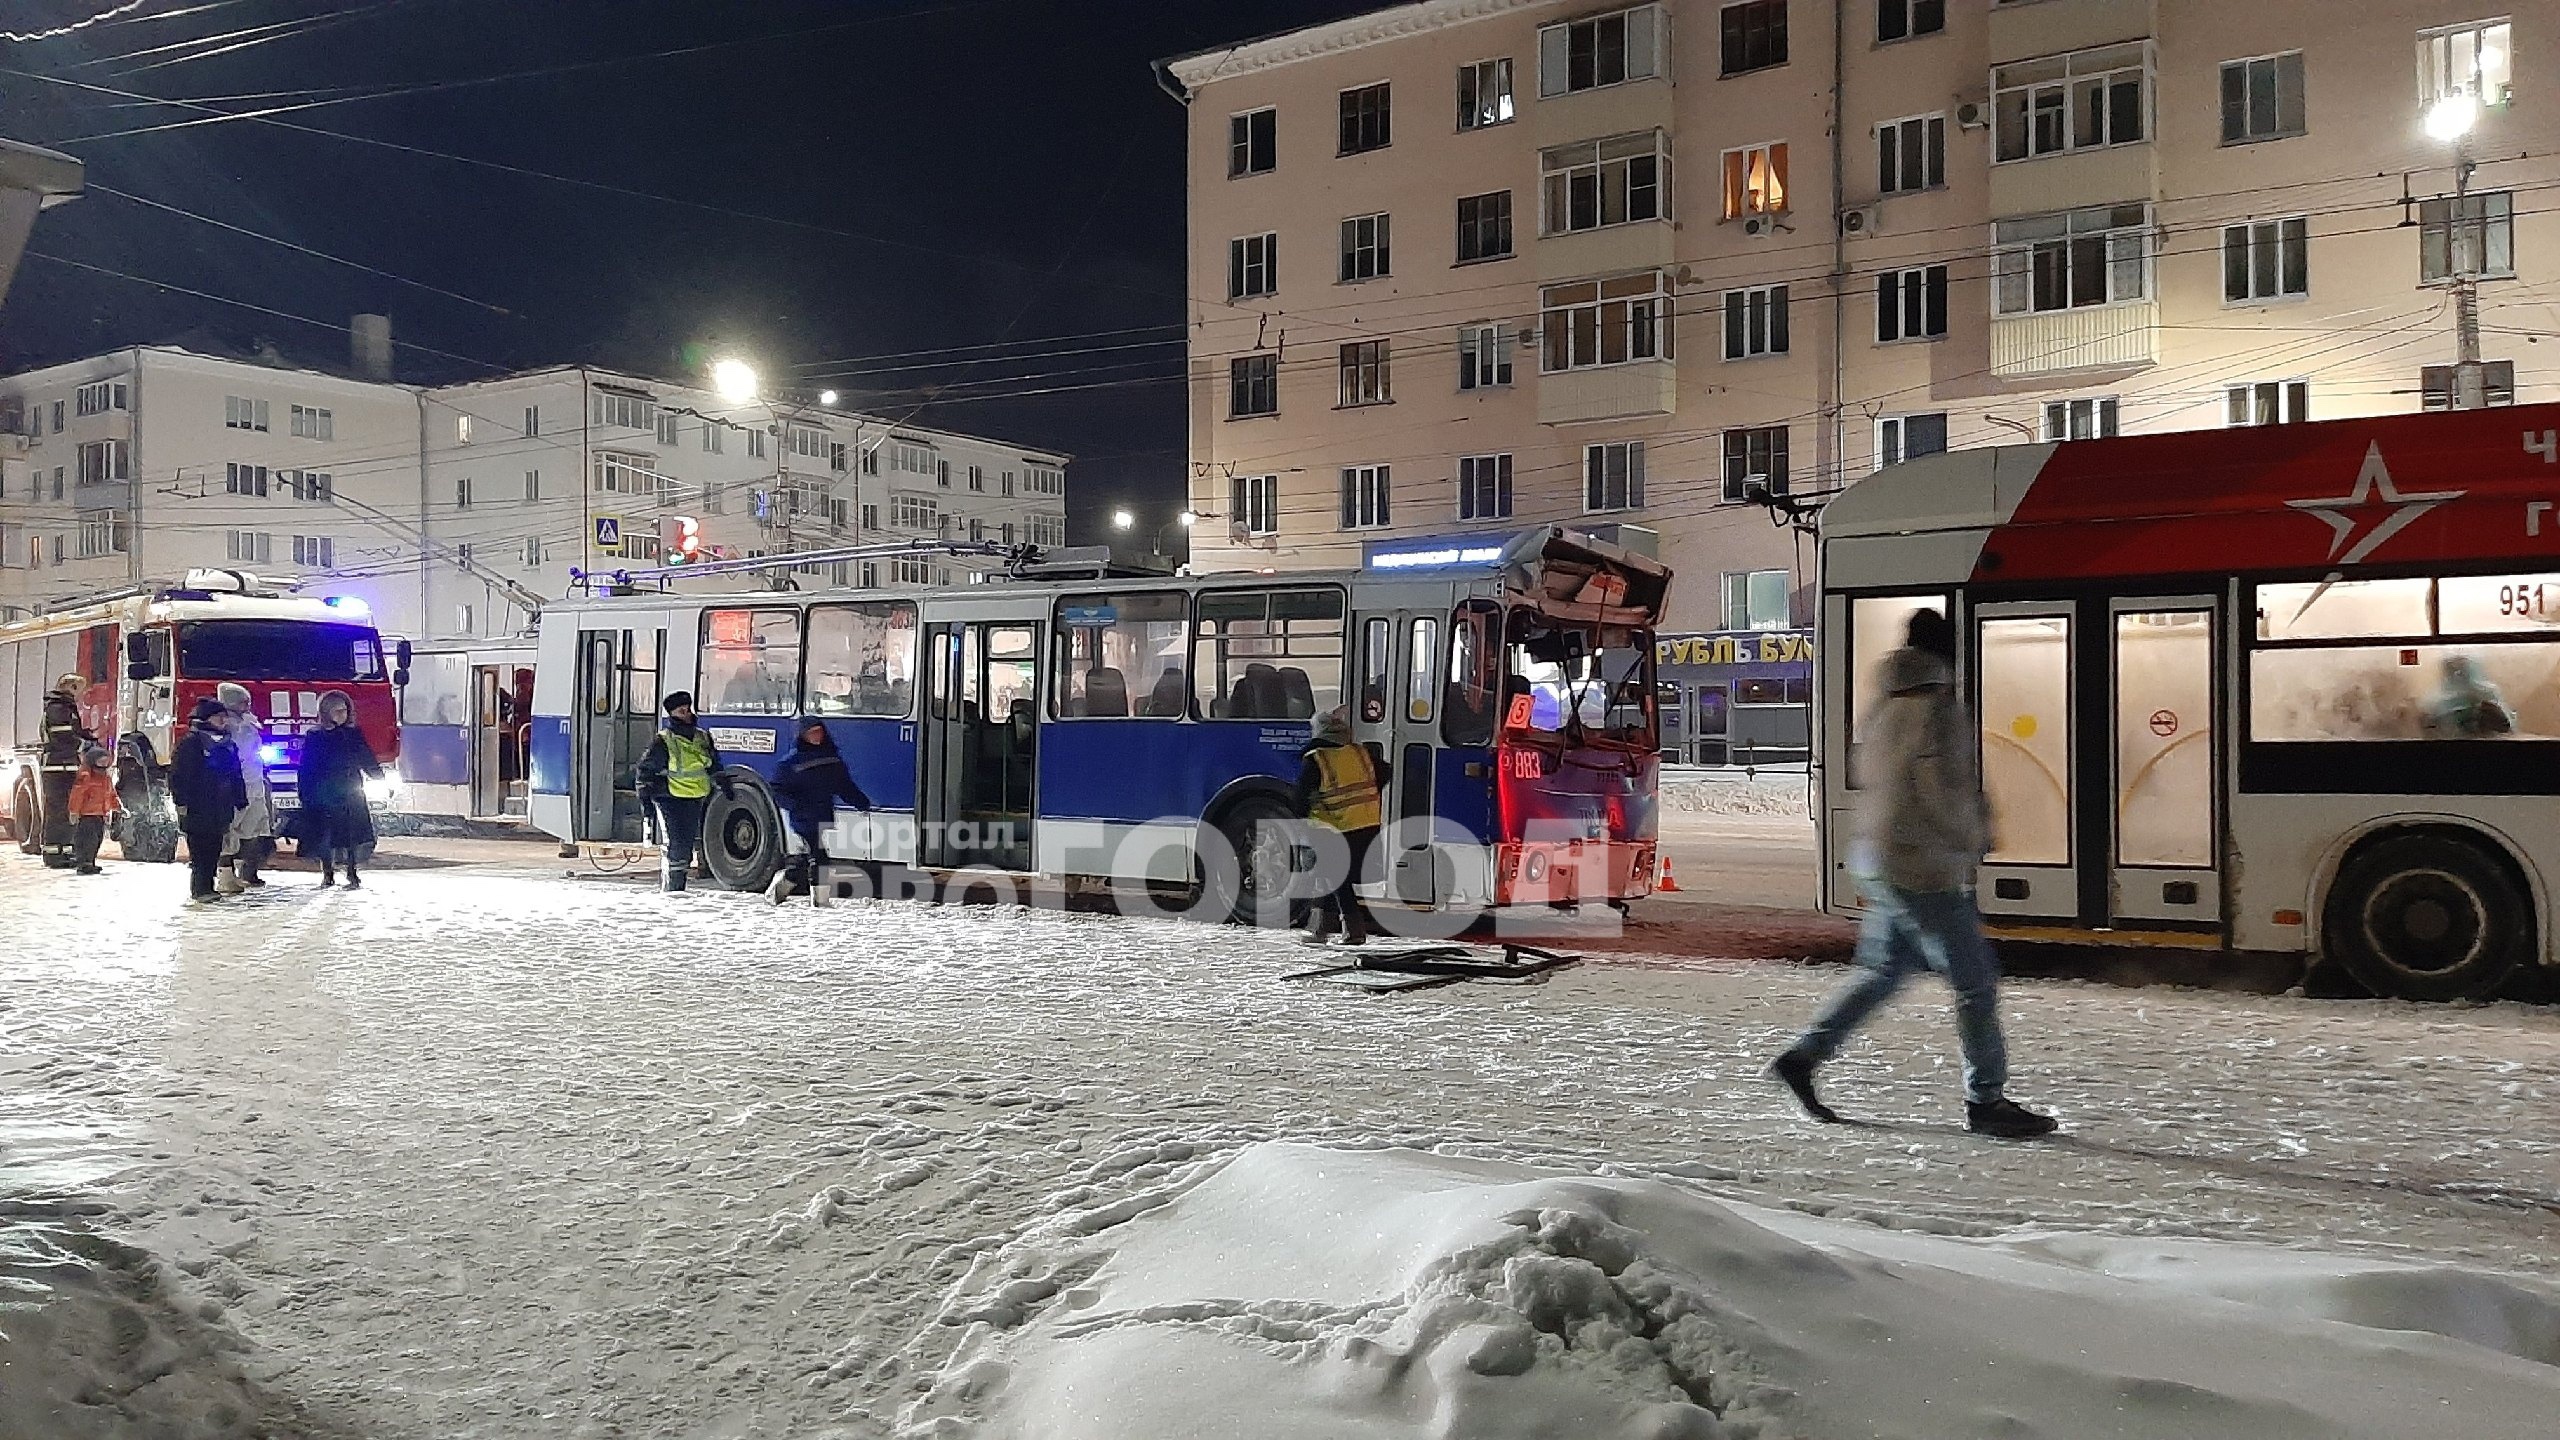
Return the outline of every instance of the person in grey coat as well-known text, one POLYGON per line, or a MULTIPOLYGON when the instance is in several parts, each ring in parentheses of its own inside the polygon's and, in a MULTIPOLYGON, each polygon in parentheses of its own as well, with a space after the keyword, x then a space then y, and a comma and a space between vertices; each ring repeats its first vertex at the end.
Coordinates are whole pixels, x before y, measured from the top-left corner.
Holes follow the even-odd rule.
POLYGON ((235 682, 221 682, 216 695, 232 717, 230 737, 238 756, 247 803, 235 815, 228 833, 225 869, 216 876, 221 893, 234 894, 267 884, 258 872, 275 847, 273 795, 264 754, 266 732, 256 716, 250 691, 235 682))
POLYGON ((1813 1120, 1830 1124, 1841 1118, 1818 1098, 1813 1075, 1915 972, 1925 969, 1944 974, 1955 992, 1958 1033, 1963 1053, 1968 1130, 1998 1138, 2029 1138, 2053 1132, 2057 1123, 2006 1098, 2007 1054, 1997 1010, 1998 960, 1981 926, 1972 886, 1991 841, 1991 818, 1978 770, 1978 734, 1955 687, 1955 630, 1943 612, 1923 608, 1910 618, 1905 646, 1887 654, 1878 670, 1881 697, 1869 712, 1855 757, 1861 804, 1853 862, 1866 908, 1856 954, 1860 972, 1829 1000, 1808 1029, 1769 1067, 1813 1120))

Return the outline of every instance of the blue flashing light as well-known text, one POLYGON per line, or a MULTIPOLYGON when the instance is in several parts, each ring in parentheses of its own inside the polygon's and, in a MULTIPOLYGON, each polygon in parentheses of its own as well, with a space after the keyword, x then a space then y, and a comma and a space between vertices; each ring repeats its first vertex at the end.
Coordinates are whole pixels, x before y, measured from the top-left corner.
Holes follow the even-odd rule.
POLYGON ((269 742, 260 745, 258 753, 261 761, 269 765, 282 764, 287 758, 288 752, 286 746, 280 743, 269 742))
POLYGON ((351 614, 360 615, 369 614, 369 605, 359 597, 345 596, 324 597, 323 603, 332 608, 343 610, 351 614))

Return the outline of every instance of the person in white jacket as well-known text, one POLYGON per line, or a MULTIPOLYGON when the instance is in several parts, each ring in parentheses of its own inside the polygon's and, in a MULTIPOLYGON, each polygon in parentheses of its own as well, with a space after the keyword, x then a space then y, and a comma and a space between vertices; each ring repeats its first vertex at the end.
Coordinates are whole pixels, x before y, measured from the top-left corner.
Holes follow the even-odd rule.
POLYGON ((1810 1027, 1769 1067, 1812 1119, 1829 1124, 1841 1119, 1816 1094, 1813 1075, 1916 972, 1926 968, 1946 976, 1956 995, 1957 1027, 1963 1053, 1968 1129, 2001 1139, 2029 1138, 2054 1132, 2057 1123, 2006 1098, 2007 1053, 1997 1010, 1999 972, 1996 955, 1982 929, 1972 886, 1990 844, 1991 818, 1980 780, 1976 730, 1954 685, 1955 631, 1943 612, 1924 608, 1909 620, 1906 645, 1888 654, 1878 669, 1881 697, 1865 717, 1862 742, 1853 757, 1861 804, 1853 862, 1866 908, 1857 950, 1860 972, 1828 1001, 1810 1027))
POLYGON ((217 687, 217 697, 232 717, 231 734, 237 751, 248 804, 234 815, 226 840, 225 869, 216 877, 219 892, 232 895, 266 883, 257 873, 274 846, 274 816, 272 792, 262 751, 266 736, 257 719, 249 690, 236 683, 226 682, 217 687))

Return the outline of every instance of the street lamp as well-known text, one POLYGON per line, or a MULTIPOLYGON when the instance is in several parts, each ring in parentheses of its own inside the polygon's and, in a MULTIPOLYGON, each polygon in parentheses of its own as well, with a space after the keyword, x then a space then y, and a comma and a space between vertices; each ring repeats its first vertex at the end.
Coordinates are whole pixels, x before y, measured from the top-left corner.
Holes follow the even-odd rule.
POLYGON ((741 359, 731 357, 715 361, 710 372, 714 388, 725 402, 735 405, 747 404, 757 398, 759 387, 757 375, 753 367, 741 359))
POLYGON ((2430 107, 2424 118, 2424 126, 2430 137, 2440 142, 2455 142, 2468 135, 2477 123, 2480 111, 2477 99, 2469 94, 2453 94, 2439 100, 2430 107))
POLYGON ((1116 530, 1129 531, 1135 524, 1135 516, 1128 509, 1116 509, 1111 515, 1111 523, 1116 530))
POLYGON ((818 397, 819 405, 831 407, 837 404, 839 400, 838 392, 832 389, 821 390, 818 397))

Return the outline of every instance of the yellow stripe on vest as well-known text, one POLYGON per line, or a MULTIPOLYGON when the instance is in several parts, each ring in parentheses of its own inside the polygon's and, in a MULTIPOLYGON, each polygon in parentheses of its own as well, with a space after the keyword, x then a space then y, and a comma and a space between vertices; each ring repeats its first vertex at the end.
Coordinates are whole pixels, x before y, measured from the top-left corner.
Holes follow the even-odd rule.
POLYGON ((1312 752, 1319 773, 1320 787, 1310 801, 1310 819, 1345 833, 1381 826, 1382 810, 1376 779, 1365 752, 1353 745, 1321 746, 1312 752))

